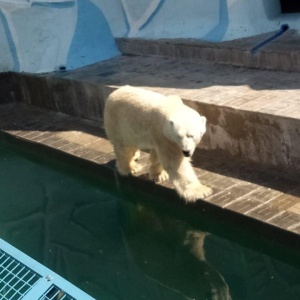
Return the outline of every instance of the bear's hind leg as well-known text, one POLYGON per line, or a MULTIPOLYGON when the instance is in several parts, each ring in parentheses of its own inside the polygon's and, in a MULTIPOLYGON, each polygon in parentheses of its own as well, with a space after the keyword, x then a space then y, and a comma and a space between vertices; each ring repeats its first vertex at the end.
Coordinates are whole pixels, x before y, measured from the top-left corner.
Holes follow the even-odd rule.
POLYGON ((156 182, 161 182, 167 180, 169 177, 168 173, 164 170, 159 160, 156 152, 155 149, 151 149, 150 151, 150 155, 149 160, 150 160, 149 177, 150 179, 155 181, 156 182))
POLYGON ((138 148, 131 147, 122 146, 124 147, 117 146, 119 147, 114 146, 115 153, 116 157, 116 166, 119 173, 124 176, 126 175, 138 173, 141 169, 142 168, 135 160, 138 158, 139 152, 138 148))

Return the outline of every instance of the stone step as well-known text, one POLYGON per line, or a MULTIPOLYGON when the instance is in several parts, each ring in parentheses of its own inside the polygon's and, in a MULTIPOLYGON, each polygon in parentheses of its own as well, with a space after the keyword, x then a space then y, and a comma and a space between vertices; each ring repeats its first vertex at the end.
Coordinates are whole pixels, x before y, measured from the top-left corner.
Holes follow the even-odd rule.
POLYGON ((166 95, 176 94, 182 97, 187 105, 191 106, 207 117, 207 131, 200 145, 201 149, 218 151, 224 156, 238 158, 264 167, 275 168, 291 174, 299 174, 300 166, 300 98, 299 93, 300 73, 294 73, 251 69, 221 65, 206 64, 156 57, 130 56, 122 56, 113 59, 83 68, 68 72, 47 74, 40 76, 29 74, 7 74, 5 84, 3 99, 12 98, 49 109, 66 113, 81 118, 89 119, 101 122, 106 98, 112 90, 127 84, 153 90, 166 95))
POLYGON ((214 43, 200 40, 190 39, 163 39, 155 40, 132 38, 118 38, 117 43, 120 51, 125 54, 130 55, 147 55, 182 59, 194 62, 196 61, 204 63, 215 63, 253 68, 274 70, 300 72, 300 38, 297 30, 288 30, 280 36, 255 50, 255 48, 274 35, 277 32, 273 32, 231 41, 219 42, 214 43))

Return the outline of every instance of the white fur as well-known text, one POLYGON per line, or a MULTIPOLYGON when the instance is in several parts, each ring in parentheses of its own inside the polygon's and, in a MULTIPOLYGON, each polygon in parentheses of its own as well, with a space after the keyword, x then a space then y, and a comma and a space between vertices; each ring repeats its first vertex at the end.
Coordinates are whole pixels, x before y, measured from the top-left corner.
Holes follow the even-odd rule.
POLYGON ((104 112, 104 123, 106 132, 114 147, 116 158, 118 172, 122 175, 134 174, 140 170, 140 166, 135 162, 136 154, 139 149, 150 150, 150 165, 149 174, 150 178, 158 182, 165 180, 170 178, 180 196, 184 197, 188 201, 193 201, 211 194, 212 190, 200 183, 190 163, 190 158, 206 130, 206 118, 199 115, 196 111, 185 105, 179 97, 175 96, 171 96, 167 97, 157 93, 134 87, 126 86, 115 91, 108 97, 104 112), (185 157, 183 152, 190 156, 185 157))

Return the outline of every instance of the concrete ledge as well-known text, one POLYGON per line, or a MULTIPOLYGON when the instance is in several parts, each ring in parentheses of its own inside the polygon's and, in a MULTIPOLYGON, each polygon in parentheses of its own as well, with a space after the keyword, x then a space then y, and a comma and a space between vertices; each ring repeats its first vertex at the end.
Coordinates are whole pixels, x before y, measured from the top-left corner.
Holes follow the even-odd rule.
POLYGON ((207 117, 207 131, 199 147, 208 150, 221 150, 230 157, 235 157, 259 165, 282 170, 295 175, 300 172, 300 156, 299 152, 300 146, 300 136, 299 132, 300 124, 300 120, 269 114, 253 111, 241 110, 223 106, 219 106, 186 100, 185 103, 195 109, 207 117))
POLYGON ((117 38, 117 44, 121 52, 128 55, 146 55, 166 57, 191 61, 196 61, 204 63, 214 63, 225 64, 243 67, 296 72, 300 72, 300 38, 296 31, 290 30, 287 33, 266 45, 253 54, 251 49, 269 37, 272 33, 231 41, 215 43, 198 40, 188 39, 169 39, 151 40, 131 38, 117 38))
POLYGON ((50 76, 25 73, 16 73, 11 72, 7 73, 0 73, 0 104, 19 102, 32 105, 53 111, 64 113, 79 118, 97 121, 101 121, 102 118, 105 100, 113 89, 107 86, 70 79, 62 79, 54 73, 50 76))

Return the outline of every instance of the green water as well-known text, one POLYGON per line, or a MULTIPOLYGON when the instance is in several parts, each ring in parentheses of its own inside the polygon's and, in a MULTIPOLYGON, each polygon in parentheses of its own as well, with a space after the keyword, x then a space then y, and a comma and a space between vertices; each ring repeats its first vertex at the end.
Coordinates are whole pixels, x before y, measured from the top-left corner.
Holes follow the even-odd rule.
POLYGON ((96 179, 72 167, 41 157, 34 157, 9 145, 0 142, 0 237, 64 277, 91 295, 100 300, 176 299, 244 299, 255 300, 300 299, 300 267, 298 255, 288 249, 279 251, 275 245, 258 237, 248 236, 246 230, 235 231, 234 225, 222 224, 211 216, 200 215, 196 216, 182 208, 177 208, 146 195, 111 181, 96 179))

